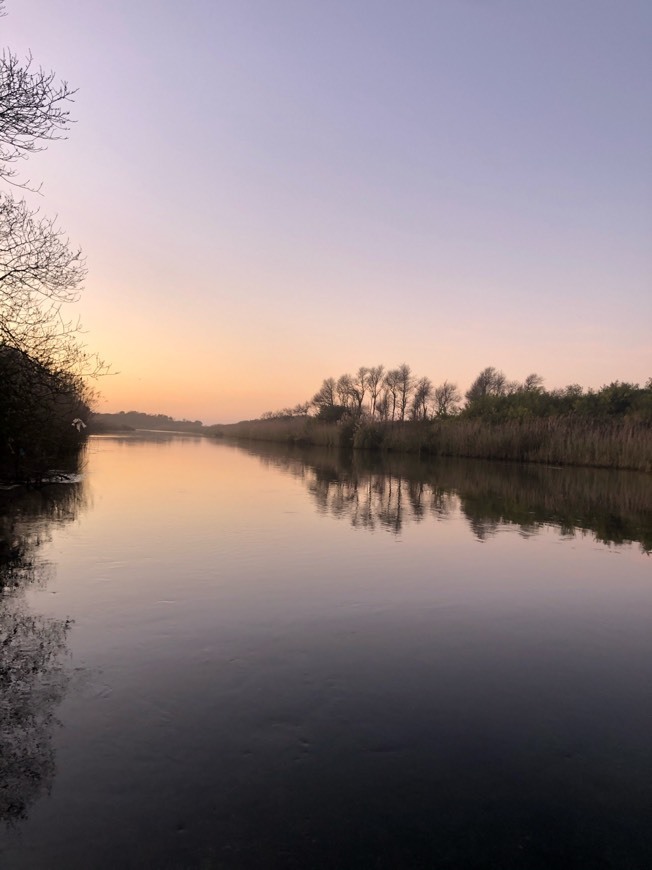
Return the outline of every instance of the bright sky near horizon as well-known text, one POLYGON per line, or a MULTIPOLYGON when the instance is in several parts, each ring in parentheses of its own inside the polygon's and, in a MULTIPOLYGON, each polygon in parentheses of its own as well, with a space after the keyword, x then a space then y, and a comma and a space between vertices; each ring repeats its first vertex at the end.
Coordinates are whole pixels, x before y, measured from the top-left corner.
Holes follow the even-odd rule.
POLYGON ((6 0, 0 43, 22 56, 31 50, 37 62, 78 88, 68 142, 57 142, 23 166, 24 176, 44 183, 39 203, 86 252, 90 276, 77 310, 88 332, 87 343, 120 373, 101 381, 98 411, 141 410, 212 422, 230 422, 310 398, 324 379, 366 365, 407 363, 437 384, 452 379, 464 390, 482 368, 492 364, 517 380, 536 370, 549 388, 574 383, 596 387, 616 379, 643 382, 652 375, 652 50, 652 4, 647 0, 299 0, 111 0, 6 0))

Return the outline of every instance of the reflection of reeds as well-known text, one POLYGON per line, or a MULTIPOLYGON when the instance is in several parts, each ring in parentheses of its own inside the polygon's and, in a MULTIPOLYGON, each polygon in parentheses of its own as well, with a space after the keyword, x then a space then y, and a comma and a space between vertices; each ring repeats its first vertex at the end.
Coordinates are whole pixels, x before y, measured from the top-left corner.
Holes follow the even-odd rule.
POLYGON ((615 468, 652 471, 652 428, 648 425, 627 420, 596 421, 585 418, 567 418, 559 417, 492 423, 476 419, 454 418, 439 421, 398 424, 364 421, 354 424, 326 424, 307 416, 281 420, 252 421, 220 427, 214 431, 222 437, 321 446, 343 446, 352 443, 355 448, 396 452, 506 460, 533 463, 615 468))
POLYGON ((459 509, 467 519, 477 537, 487 538, 502 524, 517 525, 524 535, 536 534, 544 525, 555 525, 565 535, 590 532, 596 539, 606 543, 640 542, 644 551, 652 553, 652 487, 648 476, 640 473, 591 468, 552 468, 543 466, 443 458, 422 459, 409 455, 316 449, 286 448, 278 445, 250 445, 243 447, 261 459, 301 479, 312 496, 319 511, 347 519, 357 528, 385 528, 399 533, 405 523, 446 518, 459 509))

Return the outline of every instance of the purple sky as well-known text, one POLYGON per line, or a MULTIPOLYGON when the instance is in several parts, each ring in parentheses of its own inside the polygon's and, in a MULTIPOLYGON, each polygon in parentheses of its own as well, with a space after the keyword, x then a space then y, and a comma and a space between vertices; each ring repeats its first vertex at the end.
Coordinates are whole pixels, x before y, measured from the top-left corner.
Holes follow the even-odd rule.
POLYGON ((324 379, 364 365, 410 363, 417 375, 453 380, 464 390, 482 367, 493 364, 517 380, 536 370, 551 388, 573 382, 595 387, 615 379, 643 382, 652 375, 652 99, 652 4, 647 0, 433 0, 429 2, 189 0, 185 3, 147 0, 7 0, 1 42, 23 56, 31 48, 36 60, 79 88, 70 137, 24 165, 27 176, 45 183, 39 205, 54 214, 88 256, 89 278, 79 309, 89 341, 121 373, 102 382, 99 410, 138 409, 224 422, 304 400, 324 379))

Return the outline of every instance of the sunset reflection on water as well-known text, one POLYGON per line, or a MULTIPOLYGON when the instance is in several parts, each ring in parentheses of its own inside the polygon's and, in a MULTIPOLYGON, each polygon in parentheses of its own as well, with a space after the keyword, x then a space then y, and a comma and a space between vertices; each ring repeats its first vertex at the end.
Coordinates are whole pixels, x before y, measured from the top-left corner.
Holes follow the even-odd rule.
POLYGON ((500 867, 569 865, 578 860, 597 867, 604 854, 624 856, 615 866, 642 866, 650 856, 646 822, 651 789, 649 664, 652 654, 652 588, 649 565, 649 489, 645 476, 410 459, 253 445, 241 446, 184 436, 138 434, 91 438, 84 489, 87 507, 72 523, 53 525, 39 557, 53 568, 46 586, 25 591, 26 601, 47 619, 75 620, 66 640, 72 681, 57 711, 55 788, 34 804, 3 852, 8 867, 75 867, 145 866, 298 867, 309 866, 433 866, 443 853, 451 866, 500 867))

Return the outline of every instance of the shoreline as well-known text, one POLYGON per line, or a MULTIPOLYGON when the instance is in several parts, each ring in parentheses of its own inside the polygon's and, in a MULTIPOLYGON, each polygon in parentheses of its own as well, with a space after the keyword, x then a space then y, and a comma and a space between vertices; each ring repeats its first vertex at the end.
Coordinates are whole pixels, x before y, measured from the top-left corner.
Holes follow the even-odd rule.
POLYGON ((265 441, 298 446, 317 446, 381 452, 482 459, 541 465, 599 468, 652 472, 652 425, 627 420, 599 420, 558 417, 492 422, 457 417, 424 422, 381 422, 364 418, 337 423, 324 423, 308 416, 275 420, 258 420, 210 427, 210 437, 239 441, 265 441))

